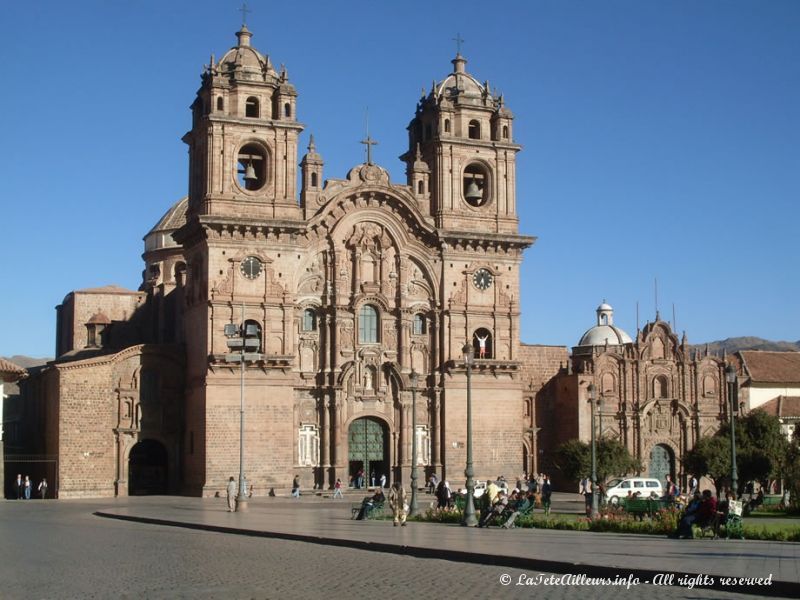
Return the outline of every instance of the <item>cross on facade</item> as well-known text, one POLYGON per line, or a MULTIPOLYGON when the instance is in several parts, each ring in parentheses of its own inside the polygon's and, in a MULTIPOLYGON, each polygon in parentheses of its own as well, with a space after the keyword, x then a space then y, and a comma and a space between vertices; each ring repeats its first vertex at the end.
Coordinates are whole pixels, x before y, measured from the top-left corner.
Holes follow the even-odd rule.
POLYGON ((247 13, 252 12, 251 10, 247 8, 247 4, 243 2, 242 8, 238 9, 243 14, 243 18, 242 25, 246 26, 247 13))
POLYGON ((464 41, 465 41, 462 37, 461 39, 460 33, 457 33, 457 37, 451 39, 456 42, 457 46, 457 55, 461 55, 461 46, 464 41))
POLYGON ((371 153, 371 146, 379 143, 374 140, 367 133, 367 137, 359 143, 365 144, 367 148, 367 164, 372 164, 371 153))

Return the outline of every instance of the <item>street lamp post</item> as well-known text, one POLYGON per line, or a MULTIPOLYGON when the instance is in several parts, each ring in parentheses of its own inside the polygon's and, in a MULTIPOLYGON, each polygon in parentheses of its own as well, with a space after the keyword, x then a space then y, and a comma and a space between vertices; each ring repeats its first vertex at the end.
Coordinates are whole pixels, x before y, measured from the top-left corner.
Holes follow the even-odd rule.
POLYGON ((590 396, 589 402, 591 406, 591 466, 592 504, 591 508, 592 512, 591 517, 596 518, 599 512, 598 502, 597 485, 596 452, 595 419, 596 388, 593 384, 589 384, 588 389, 590 396))
POLYGON ((247 350, 257 350, 260 344, 257 327, 252 324, 245 324, 245 307, 243 303, 241 308, 242 322, 241 326, 232 323, 225 325, 224 332, 227 338, 227 347, 234 352, 227 354, 225 358, 226 362, 240 364, 240 433, 239 456, 239 489, 236 500, 236 512, 247 511, 247 488, 244 473, 244 423, 245 419, 244 400, 244 382, 245 364, 247 360, 252 360, 255 356, 247 350))
POLYGON ((411 386, 412 398, 412 457, 411 480, 411 498, 408 516, 415 516, 418 514, 417 497, 418 480, 417 459, 417 436, 416 413, 416 394, 417 390, 418 374, 412 369, 409 377, 411 386))
POLYGON ((735 419, 735 413, 738 400, 737 377, 736 369, 730 363, 725 370, 728 387, 728 393, 730 410, 731 442, 731 491, 734 498, 738 498, 738 479, 736 459, 735 419))
POLYGON ((471 372, 474 359, 474 350, 472 345, 467 342, 462 349, 464 360, 466 366, 467 384, 467 448, 466 467, 465 471, 467 495, 462 523, 463 525, 472 527, 476 525, 478 521, 475 514, 474 499, 474 474, 472 458, 472 418, 471 395, 471 372))

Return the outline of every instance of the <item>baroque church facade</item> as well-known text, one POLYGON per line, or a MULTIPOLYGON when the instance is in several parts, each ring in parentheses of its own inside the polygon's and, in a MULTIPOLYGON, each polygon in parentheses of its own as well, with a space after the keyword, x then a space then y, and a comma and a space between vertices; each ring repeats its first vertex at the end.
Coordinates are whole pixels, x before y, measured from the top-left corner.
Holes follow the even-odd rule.
POLYGON ((451 72, 420 98, 409 127, 406 183, 391 183, 388 172, 368 158, 341 179, 323 179, 324 162, 311 139, 307 152, 299 158, 299 97, 287 74, 251 45, 251 32, 243 25, 236 46, 206 67, 192 109, 192 128, 183 138, 189 149, 189 191, 145 237, 145 278, 138 292, 111 287, 71 292, 58 308, 57 358, 30 385, 46 435, 43 452, 59 456, 58 488, 60 497, 158 492, 213 496, 239 468, 240 426, 243 418, 244 473, 258 494, 286 486, 299 474, 304 487, 329 487, 339 478, 346 482, 360 470, 408 483, 412 462, 412 438, 417 436, 417 463, 424 472, 461 480, 466 459, 467 371, 463 354, 465 343, 473 347, 476 359, 470 376, 476 477, 521 472, 523 459, 520 360, 519 270, 523 252, 535 239, 517 231, 513 115, 501 99, 466 71, 466 59, 457 54, 451 72))
POLYGON ((360 473, 409 483, 414 460, 425 478, 433 473, 462 485, 467 451, 467 398, 471 396, 474 468, 476 479, 555 470, 551 451, 566 439, 591 437, 587 386, 593 382, 603 399, 600 432, 621 439, 653 475, 681 475, 680 457, 725 417, 723 360, 691 352, 659 318, 631 339, 613 325, 613 310, 605 304, 598 309, 598 322, 569 353, 567 348, 520 343, 520 263, 536 238, 520 234, 516 206, 516 153, 512 113, 502 99, 466 71, 466 60, 458 53, 448 74, 420 98, 409 125, 405 183, 391 182, 387 171, 373 162, 367 137, 367 159, 340 179, 324 178, 324 161, 312 140, 300 158, 300 99, 286 72, 251 45, 252 33, 243 25, 233 48, 207 66, 192 105, 192 128, 183 138, 189 149, 189 194, 171 207, 145 237, 143 283, 136 292, 113 286, 72 291, 57 308, 56 359, 25 381, 29 419, 44 437, 33 451, 48 458, 48 476, 58 497, 170 493, 210 496, 222 491, 241 463, 256 496, 288 487, 296 474, 305 488, 327 489, 360 473), (466 369, 465 345, 475 353, 474 367, 466 369))
MULTIPOLYGON (((658 314, 631 338, 624 330, 615 325, 613 308, 604 301, 596 310, 596 324, 584 333, 565 365, 546 385, 541 396, 537 420, 544 446, 551 450, 574 437, 589 442, 593 426, 596 436, 620 441, 642 465, 642 474, 665 482, 667 475, 684 484, 688 476, 681 464, 682 458, 703 437, 713 435, 730 414, 725 375, 726 359, 689 347, 685 333, 680 338, 673 332, 671 324, 662 320, 658 314), (595 419, 592 423, 592 399, 589 386, 594 386, 595 419)), ((555 481, 568 489, 571 484, 560 479, 557 468, 555 481)), ((545 462, 544 468, 554 467, 551 454, 545 462)))

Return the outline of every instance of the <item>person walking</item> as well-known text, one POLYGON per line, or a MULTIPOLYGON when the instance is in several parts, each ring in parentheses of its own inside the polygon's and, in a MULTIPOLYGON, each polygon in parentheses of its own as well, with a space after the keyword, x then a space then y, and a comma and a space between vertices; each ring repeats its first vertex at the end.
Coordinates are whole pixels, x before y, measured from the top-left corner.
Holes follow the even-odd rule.
POLYGON ((543 478, 543 482, 540 489, 541 491, 541 502, 544 509, 544 515, 549 516, 550 512, 551 500, 552 488, 549 477, 545 475, 543 478))
POLYGON ((292 485, 292 490, 291 495, 295 498, 300 498, 300 480, 299 475, 295 475, 292 485))
POLYGON ((45 499, 46 497, 48 485, 46 479, 44 477, 38 485, 38 489, 39 493, 41 499, 45 499))
POLYGON ((380 481, 380 485, 381 489, 385 488, 386 486, 387 478, 385 473, 383 474, 381 474, 380 481))
POLYGON ((338 478, 337 479, 334 486, 334 490, 333 499, 335 499, 338 497, 343 499, 342 484, 341 480, 342 479, 338 478))
POLYGON ((32 484, 30 477, 26 475, 24 479, 24 497, 27 501, 31 498, 32 484))
POLYGON ((14 488, 16 499, 22 499, 24 495, 24 482, 21 474, 18 474, 14 484, 14 488))
POLYGON ((406 492, 399 482, 392 483, 393 484, 388 497, 389 505, 393 514, 393 526, 397 527, 398 523, 402 526, 406 526, 407 509, 406 492))
POLYGON ((234 512, 235 508, 235 500, 237 489, 234 477, 232 475, 229 479, 226 490, 227 496, 227 500, 228 512, 234 512))

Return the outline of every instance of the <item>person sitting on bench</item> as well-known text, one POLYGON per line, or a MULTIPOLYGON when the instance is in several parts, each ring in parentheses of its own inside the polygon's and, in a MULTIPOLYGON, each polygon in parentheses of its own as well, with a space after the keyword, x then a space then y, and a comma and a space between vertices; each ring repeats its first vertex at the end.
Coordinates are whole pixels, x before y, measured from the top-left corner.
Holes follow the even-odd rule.
POLYGON ((383 493, 382 488, 378 488, 374 495, 367 497, 362 500, 361 508, 355 520, 364 520, 367 516, 370 510, 376 505, 385 501, 385 497, 383 493))

